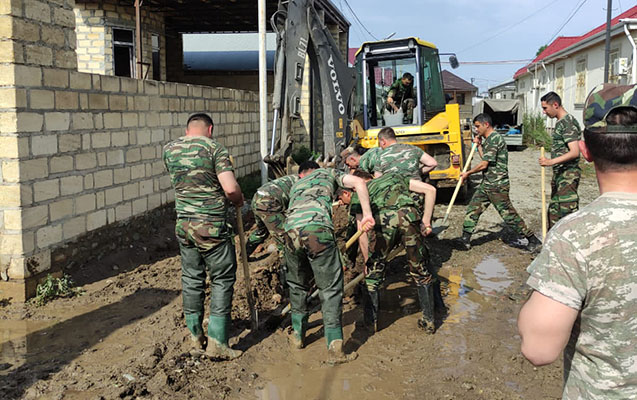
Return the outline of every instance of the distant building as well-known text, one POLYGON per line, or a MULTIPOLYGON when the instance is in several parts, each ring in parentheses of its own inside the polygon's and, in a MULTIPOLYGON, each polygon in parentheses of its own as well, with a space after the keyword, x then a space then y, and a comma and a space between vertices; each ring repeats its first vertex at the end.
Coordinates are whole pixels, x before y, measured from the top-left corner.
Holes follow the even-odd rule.
MULTIPOLYGON (((516 72, 514 76, 517 92, 524 113, 541 113, 540 98, 545 94, 551 91, 558 93, 566 110, 571 113, 582 124, 582 112, 587 95, 595 86, 604 82, 605 44, 605 23, 580 36, 568 37, 558 37, 528 65, 516 72)), ((634 44, 637 39, 637 5, 611 20, 610 65, 610 83, 625 83, 635 82, 635 64, 637 57, 637 49, 634 44)), ((557 122, 553 119, 547 119, 547 126, 552 127, 557 122)))
POLYGON ((511 80, 500 84, 488 89, 489 94, 489 98, 494 99, 514 99, 516 95, 516 88, 515 81, 511 80))
POLYGON ((443 85, 444 93, 448 100, 448 103, 459 104, 460 116, 461 121, 472 118, 472 98, 477 95, 478 88, 465 80, 446 70, 442 70, 443 85))

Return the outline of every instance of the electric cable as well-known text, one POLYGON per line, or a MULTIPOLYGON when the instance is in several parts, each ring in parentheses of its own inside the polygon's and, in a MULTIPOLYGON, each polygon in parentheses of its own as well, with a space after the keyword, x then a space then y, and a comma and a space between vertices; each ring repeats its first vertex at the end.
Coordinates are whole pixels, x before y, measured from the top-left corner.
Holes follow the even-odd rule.
POLYGON ((511 28, 519 25, 523 22, 556 3, 554 1, 550 1, 550 2, 543 6, 543 7, 528 15, 522 19, 501 29, 501 30, 497 32, 493 35, 487 38, 464 49, 457 53, 462 53, 481 45, 490 40, 500 35, 506 31, 511 28))
POLYGON ((355 19, 360 25, 374 40, 378 41, 379 39, 372 34, 365 26, 360 20, 352 8, 347 0, 343 0, 355 19))
POLYGON ((586 2, 588 0, 582 0, 571 13, 567 19, 566 20, 555 33, 552 37, 547 43, 549 44, 552 43, 559 33, 577 13, 586 2))

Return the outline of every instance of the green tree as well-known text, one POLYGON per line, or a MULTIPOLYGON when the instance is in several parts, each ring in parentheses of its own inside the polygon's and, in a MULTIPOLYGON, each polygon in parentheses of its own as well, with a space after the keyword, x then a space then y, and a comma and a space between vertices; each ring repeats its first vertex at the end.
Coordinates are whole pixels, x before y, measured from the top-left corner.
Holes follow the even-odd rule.
POLYGON ((540 55, 547 47, 547 45, 544 45, 542 46, 538 49, 536 53, 536 57, 540 55))

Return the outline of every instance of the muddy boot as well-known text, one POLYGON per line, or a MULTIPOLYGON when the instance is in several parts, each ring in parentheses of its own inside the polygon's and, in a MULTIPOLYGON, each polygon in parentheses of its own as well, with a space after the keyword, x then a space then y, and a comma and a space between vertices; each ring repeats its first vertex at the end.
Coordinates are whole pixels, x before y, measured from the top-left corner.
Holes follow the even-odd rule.
POLYGON ((533 234, 527 237, 528 243, 526 247, 527 250, 532 253, 539 253, 542 247, 542 242, 533 234))
POLYGON ((198 336, 192 335, 190 336, 191 346, 189 353, 193 356, 200 356, 204 354, 206 349, 207 341, 207 337, 202 334, 198 336))
POLYGON ((422 312, 422 317, 418 321, 418 326, 428 334, 432 334, 435 332, 434 315, 434 287, 433 283, 425 285, 417 285, 417 289, 419 302, 422 312))
POLYGON ((211 315, 209 318, 208 333, 208 345, 205 353, 208 358, 215 360, 231 360, 237 358, 242 355, 242 351, 231 349, 228 345, 228 316, 215 316, 211 315))
POLYGON ((364 293, 364 299, 363 297, 364 306, 363 321, 366 328, 371 335, 377 332, 377 325, 379 308, 380 300, 380 294, 378 290, 371 290, 365 286, 364 293))
POLYGON ((293 313, 291 315, 291 319, 293 331, 290 337, 290 344, 293 349, 300 349, 304 348, 304 344, 305 336, 307 330, 308 320, 308 315, 293 313))
POLYGON ((328 356, 327 363, 331 365, 335 365, 349 362, 356 359, 358 355, 356 352, 352 352, 346 355, 343 350, 343 339, 336 339, 331 341, 328 347, 328 356))
POLYGON ((456 239, 456 241, 460 247, 464 250, 470 250, 471 246, 470 243, 471 233, 465 232, 463 232, 461 237, 456 239))
POLYGON ((223 344, 217 341, 216 339, 209 337, 209 344, 207 348, 205 353, 207 357, 213 360, 232 360, 237 358, 241 356, 243 352, 241 350, 237 350, 230 348, 227 344, 223 344))

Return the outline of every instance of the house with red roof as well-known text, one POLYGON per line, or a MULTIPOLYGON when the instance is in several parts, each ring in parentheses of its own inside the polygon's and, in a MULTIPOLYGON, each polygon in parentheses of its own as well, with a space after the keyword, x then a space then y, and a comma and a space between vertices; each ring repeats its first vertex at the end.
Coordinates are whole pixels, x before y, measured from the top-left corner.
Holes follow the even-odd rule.
MULTIPOLYGON (((540 98, 545 94, 551 91, 558 93, 562 99, 563 106, 582 123, 582 110, 588 93, 597 85, 604 82, 605 44, 606 23, 604 23, 596 28, 579 36, 559 37, 547 46, 531 63, 517 71, 514 76, 517 92, 517 96, 520 100, 522 109, 527 113, 541 113, 540 98)), ((635 82, 637 53, 637 6, 634 6, 611 20, 610 65, 610 82, 624 84, 635 82)), ((556 121, 548 118, 547 127, 553 127, 556 121)))

